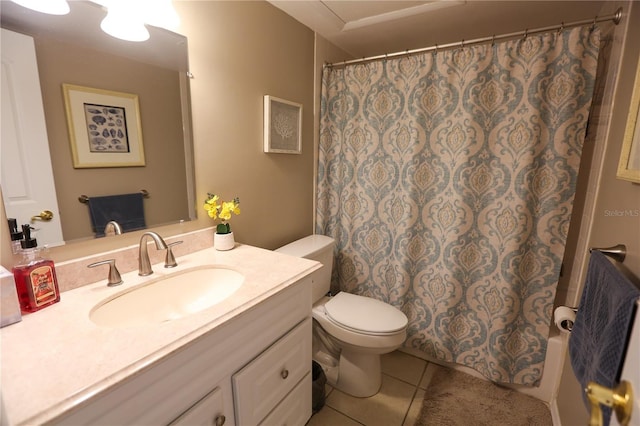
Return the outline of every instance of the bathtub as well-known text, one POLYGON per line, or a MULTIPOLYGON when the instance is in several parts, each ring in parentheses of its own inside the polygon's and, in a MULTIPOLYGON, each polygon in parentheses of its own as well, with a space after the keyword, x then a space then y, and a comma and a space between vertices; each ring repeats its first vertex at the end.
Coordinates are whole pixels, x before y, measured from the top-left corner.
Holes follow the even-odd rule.
MULTIPOLYGON (((568 334, 562 334, 552 325, 548 342, 543 374, 540 383, 538 387, 531 387, 519 385, 505 385, 524 394, 525 394, 536 398, 550 405, 554 402, 556 393, 560 382, 567 344, 568 338, 568 334)), ((430 359, 424 352, 411 348, 401 347, 399 350, 427 361, 442 365, 468 374, 486 380, 486 378, 476 371, 468 367, 456 364, 452 364, 436 360, 430 359)))

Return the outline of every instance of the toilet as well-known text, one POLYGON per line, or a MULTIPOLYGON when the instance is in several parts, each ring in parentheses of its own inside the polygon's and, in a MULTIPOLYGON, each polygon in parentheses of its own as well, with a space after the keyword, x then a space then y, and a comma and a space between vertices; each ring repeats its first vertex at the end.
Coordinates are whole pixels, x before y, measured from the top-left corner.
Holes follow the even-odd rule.
POLYGON ((327 377, 328 384, 348 394, 358 397, 368 397, 377 393, 381 385, 380 355, 394 351, 406 340, 407 317, 400 310, 384 302, 367 297, 341 292, 333 296, 327 296, 330 289, 333 260, 334 240, 328 236, 318 235, 311 235, 279 248, 277 252, 318 261, 324 265, 312 275, 313 287, 312 291, 313 299, 312 315, 313 319, 313 359, 321 365, 327 377))

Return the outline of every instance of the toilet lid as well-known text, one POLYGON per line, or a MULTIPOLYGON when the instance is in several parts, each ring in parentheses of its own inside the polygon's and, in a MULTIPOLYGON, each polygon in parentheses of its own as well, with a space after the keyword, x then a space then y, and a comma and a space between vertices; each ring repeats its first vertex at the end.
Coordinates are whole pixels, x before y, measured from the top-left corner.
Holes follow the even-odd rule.
POLYGON ((352 294, 344 292, 340 292, 329 300, 325 305, 325 310, 327 314, 333 321, 346 327, 359 331, 370 333, 389 333, 399 331, 405 328, 408 322, 407 317, 398 309, 388 304, 378 300, 367 297, 352 294))

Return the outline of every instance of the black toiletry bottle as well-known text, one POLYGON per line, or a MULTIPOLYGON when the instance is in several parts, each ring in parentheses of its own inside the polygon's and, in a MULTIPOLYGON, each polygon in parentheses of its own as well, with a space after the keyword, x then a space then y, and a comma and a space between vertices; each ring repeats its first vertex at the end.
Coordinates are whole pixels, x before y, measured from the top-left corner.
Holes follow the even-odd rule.
POLYGON ((22 226, 24 238, 21 242, 21 258, 18 263, 13 269, 13 273, 21 309, 22 312, 34 312, 60 301, 60 295, 53 261, 42 257, 41 251, 37 246, 37 242, 35 238, 31 238, 31 228, 28 224, 22 226))

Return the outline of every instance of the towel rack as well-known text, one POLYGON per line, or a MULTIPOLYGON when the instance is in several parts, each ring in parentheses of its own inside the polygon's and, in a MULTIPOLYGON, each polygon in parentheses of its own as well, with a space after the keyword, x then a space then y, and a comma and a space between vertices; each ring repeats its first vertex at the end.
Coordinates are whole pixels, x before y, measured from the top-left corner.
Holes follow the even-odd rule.
POLYGON ((626 255, 626 246, 623 244, 618 244, 612 247, 600 248, 596 248, 594 247, 589 249, 590 254, 594 250, 598 251, 620 263, 624 262, 626 255))
MULTIPOLYGON (((88 203, 89 199, 89 197, 85 195, 80 195, 82 196, 78 197, 78 201, 82 203, 88 203)), ((149 192, 147 190, 143 189, 139 192, 143 194, 143 198, 149 198, 150 196, 149 192)))
MULTIPOLYGON (((595 247, 589 248, 589 252, 598 251, 618 262, 622 263, 626 256, 626 246, 623 244, 614 245, 616 246, 599 248, 595 247)), ((571 332, 574 324, 574 321, 570 318, 560 320, 560 318, 556 318, 560 309, 563 308, 567 308, 571 310, 577 315, 578 307, 573 307, 559 306, 554 311, 554 320, 556 320, 556 325, 559 329, 571 332)), ((565 313, 567 312, 566 309, 561 313, 568 317, 565 313)))

